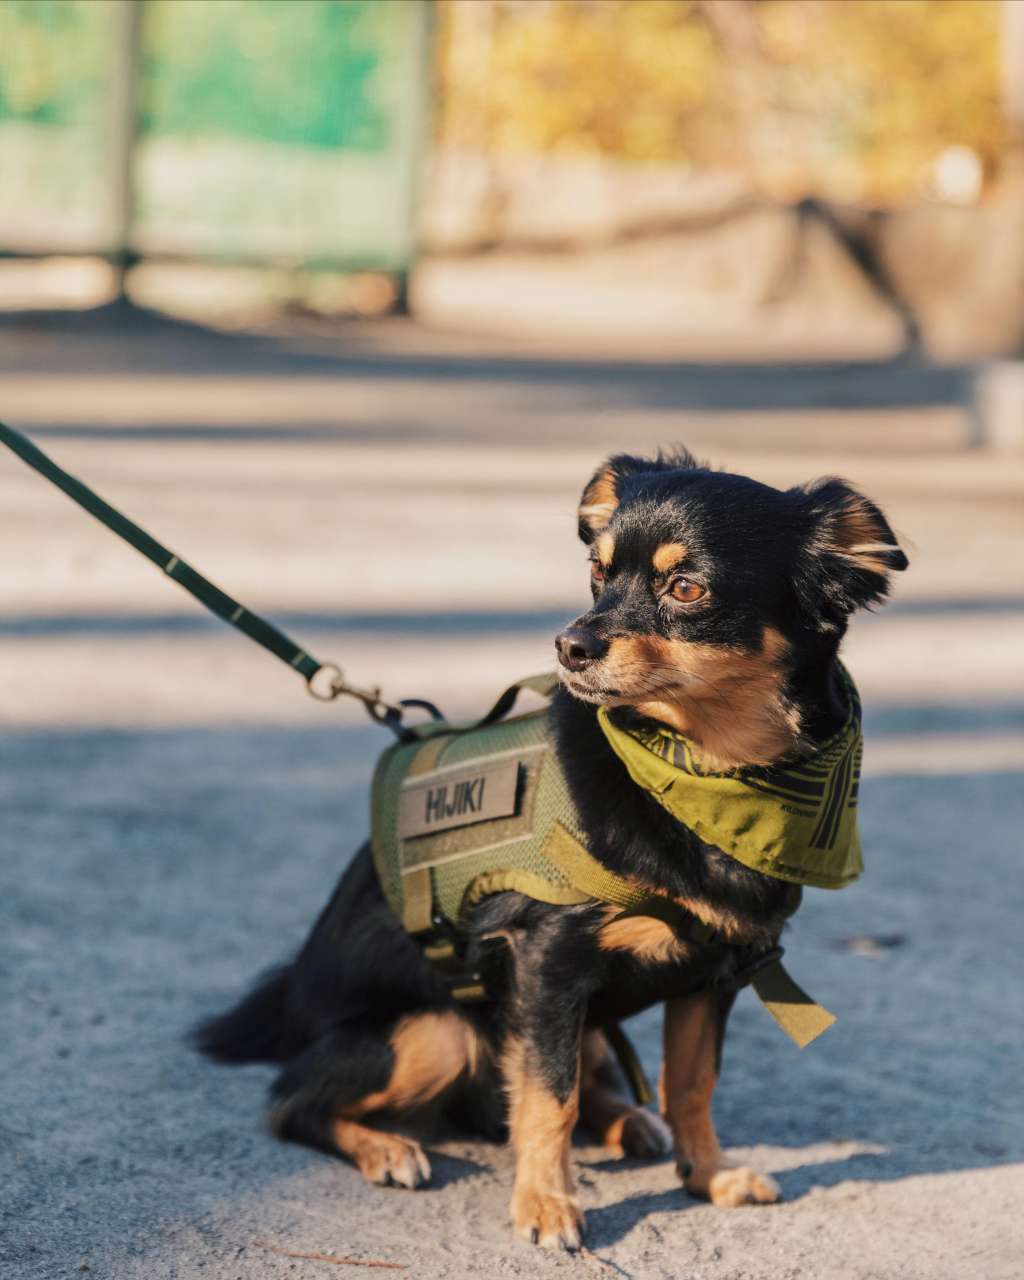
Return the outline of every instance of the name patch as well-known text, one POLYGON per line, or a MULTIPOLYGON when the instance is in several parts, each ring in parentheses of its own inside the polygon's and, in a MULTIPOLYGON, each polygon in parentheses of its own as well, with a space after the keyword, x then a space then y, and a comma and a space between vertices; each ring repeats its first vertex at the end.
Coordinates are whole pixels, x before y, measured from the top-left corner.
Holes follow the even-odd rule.
POLYGON ((399 836, 404 839, 421 836, 515 814, 520 762, 516 758, 490 763, 466 766, 408 779, 402 786, 399 798, 399 836))

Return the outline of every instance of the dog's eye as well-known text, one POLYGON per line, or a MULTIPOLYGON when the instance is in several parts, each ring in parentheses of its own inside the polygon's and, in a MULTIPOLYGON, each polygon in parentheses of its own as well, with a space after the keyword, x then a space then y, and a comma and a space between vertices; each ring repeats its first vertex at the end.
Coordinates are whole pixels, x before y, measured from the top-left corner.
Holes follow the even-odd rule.
POLYGON ((605 579, 605 572, 601 565, 596 561, 590 561, 590 567, 592 580, 596 583, 603 583, 605 579))
POLYGON ((674 599, 682 603, 694 603, 705 595, 705 588, 691 579, 683 577, 675 577, 670 586, 670 592, 674 599))

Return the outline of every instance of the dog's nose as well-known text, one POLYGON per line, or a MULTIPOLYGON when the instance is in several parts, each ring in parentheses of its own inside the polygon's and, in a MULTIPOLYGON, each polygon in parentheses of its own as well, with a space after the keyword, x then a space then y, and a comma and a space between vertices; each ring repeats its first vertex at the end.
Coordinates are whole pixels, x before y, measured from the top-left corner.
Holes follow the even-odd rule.
POLYGON ((603 657, 608 652, 608 643, 584 628, 570 627, 558 635, 555 642, 559 662, 570 671, 581 671, 591 663, 603 657))

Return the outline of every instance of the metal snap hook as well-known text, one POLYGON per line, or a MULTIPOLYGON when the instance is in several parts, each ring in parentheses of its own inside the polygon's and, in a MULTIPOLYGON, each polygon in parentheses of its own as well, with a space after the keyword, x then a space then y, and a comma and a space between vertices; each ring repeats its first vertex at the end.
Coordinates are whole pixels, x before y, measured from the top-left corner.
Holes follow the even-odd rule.
POLYGON ((325 663, 320 666, 307 681, 307 690, 314 699, 324 702, 332 701, 344 692, 343 683, 343 673, 338 665, 331 663, 325 663))

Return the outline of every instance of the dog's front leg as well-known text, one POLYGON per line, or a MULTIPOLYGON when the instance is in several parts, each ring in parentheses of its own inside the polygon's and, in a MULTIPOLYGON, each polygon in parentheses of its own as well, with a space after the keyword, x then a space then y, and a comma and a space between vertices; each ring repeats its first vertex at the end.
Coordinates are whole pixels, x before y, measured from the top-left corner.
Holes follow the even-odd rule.
POLYGON ((721 1207, 732 1207, 753 1203, 770 1203, 779 1199, 780 1191, 773 1179, 750 1168, 734 1166, 721 1152, 711 1113, 711 1102, 718 1075, 725 1024, 734 997, 710 991, 668 1001, 665 1006, 664 1061, 660 1084, 662 1111, 672 1130, 678 1171, 688 1191, 721 1207))
POLYGON ((579 1112, 580 1046, 584 1007, 564 1009, 557 1000, 532 1001, 529 1013, 516 1020, 504 1050, 503 1069, 510 1104, 509 1131, 517 1162, 511 1212, 515 1232, 521 1237, 549 1248, 579 1249, 582 1237, 583 1216, 575 1197, 569 1162, 571 1137, 579 1112))

